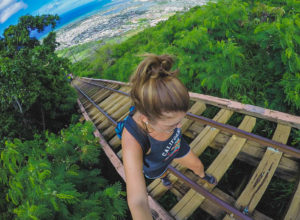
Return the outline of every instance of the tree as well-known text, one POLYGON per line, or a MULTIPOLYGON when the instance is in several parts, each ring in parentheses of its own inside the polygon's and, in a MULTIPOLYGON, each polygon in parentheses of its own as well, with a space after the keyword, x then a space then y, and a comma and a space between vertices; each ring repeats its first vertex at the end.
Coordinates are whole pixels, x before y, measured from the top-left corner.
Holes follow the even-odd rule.
POLYGON ((4 38, 0 38, 0 111, 4 118, 0 117, 0 122, 6 129, 0 131, 0 136, 13 137, 17 135, 20 137, 32 137, 35 131, 48 129, 56 131, 69 121, 71 115, 74 111, 75 99, 75 92, 67 82, 65 75, 69 70, 69 61, 64 58, 59 58, 55 53, 55 49, 58 44, 55 40, 55 33, 51 32, 43 39, 42 43, 31 35, 34 31, 41 32, 48 26, 54 28, 59 17, 56 15, 51 15, 33 16, 27 15, 20 18, 18 24, 9 26, 4 32, 4 38))

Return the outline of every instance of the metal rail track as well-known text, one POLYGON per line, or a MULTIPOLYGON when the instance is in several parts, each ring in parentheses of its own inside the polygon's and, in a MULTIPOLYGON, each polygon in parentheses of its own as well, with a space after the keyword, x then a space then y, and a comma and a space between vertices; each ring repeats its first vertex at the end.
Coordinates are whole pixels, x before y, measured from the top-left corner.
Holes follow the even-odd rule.
MULTIPOLYGON (((300 150, 294 148, 284 144, 259 136, 234 127, 229 125, 223 124, 202 116, 194 115, 196 114, 187 113, 187 117, 193 120, 200 122, 200 123, 209 125, 216 128, 233 134, 238 136, 252 140, 263 145, 272 147, 290 155, 300 159, 300 150)), ((126 96, 130 96, 129 94, 121 91, 116 90, 106 87, 105 86, 93 83, 84 81, 79 79, 81 82, 102 88, 117 92, 121 94, 126 96)))
MULTIPOLYGON (((236 135, 237 136, 249 139, 268 147, 267 152, 276 153, 280 161, 282 152, 283 152, 295 158, 300 158, 300 151, 284 144, 283 141, 270 140, 240 129, 209 119, 194 114, 188 113, 187 118, 193 121, 196 121, 236 135)), ((250 203, 242 209, 239 205, 239 203, 243 203, 238 199, 236 202, 235 208, 222 200, 210 193, 211 189, 207 190, 205 187, 199 186, 199 182, 193 181, 181 172, 185 171, 179 171, 171 165, 168 170, 177 178, 175 181, 180 180, 193 189, 197 194, 201 193, 206 198, 219 206, 220 208, 231 216, 235 216, 236 219, 250 219, 251 215, 255 219, 267 219, 267 217, 256 217, 259 216, 264 216, 252 210, 254 205, 250 203), (247 212, 249 216, 243 214, 247 212), (248 206, 251 210, 248 212, 248 206)), ((113 118, 113 114, 108 114, 104 109, 99 107, 99 102, 94 101, 95 92, 90 92, 95 87, 102 91, 111 91, 113 95, 117 93, 127 98, 129 94, 118 89, 114 89, 106 85, 111 85, 128 86, 128 84, 106 80, 101 80, 99 79, 95 80, 85 78, 87 79, 76 79, 77 85, 73 84, 79 93, 87 102, 91 103, 91 105, 87 104, 88 108, 94 108, 103 114, 106 119, 103 118, 102 122, 98 125, 107 128, 106 120, 113 126, 116 126, 116 122, 113 118)), ((190 215, 193 211, 183 211, 186 207, 180 209, 177 207, 181 206, 180 202, 169 212, 177 219, 183 219, 190 215)), ((151 193, 154 197, 158 195, 157 192, 163 193, 166 191, 159 188, 158 184, 154 180, 150 187, 152 189, 151 193)), ((261 184, 263 185, 267 183, 267 175, 261 184)), ((271 177, 276 169, 274 170, 269 169, 271 177)), ((184 197, 193 192, 189 192, 182 196, 184 197)), ((108 129, 103 132, 111 131, 112 129, 108 129)), ((190 198, 192 202, 195 196, 190 198)), ((119 117, 115 117, 115 119, 120 119, 119 117)), ((263 189, 257 189, 258 192, 263 189)), ((293 209, 291 212, 296 213, 293 209)), ((265 160, 264 157, 261 162, 265 160)), ((96 116, 92 116, 96 119, 96 116)))

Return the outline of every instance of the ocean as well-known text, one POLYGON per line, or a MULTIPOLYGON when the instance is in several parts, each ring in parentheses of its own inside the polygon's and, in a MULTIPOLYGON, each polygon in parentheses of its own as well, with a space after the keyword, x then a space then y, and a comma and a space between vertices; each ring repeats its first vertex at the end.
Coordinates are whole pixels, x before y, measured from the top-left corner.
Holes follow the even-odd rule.
MULTIPOLYGON (((74 9, 67 12, 63 14, 59 15, 60 19, 57 23, 56 28, 53 30, 57 30, 67 25, 76 21, 80 20, 97 13, 98 12, 104 9, 108 9, 110 7, 114 5, 114 3, 112 3, 112 0, 104 0, 100 1, 97 1, 91 2, 74 9)), ((44 31, 40 33, 36 31, 32 31, 30 36, 32 37, 36 37, 37 39, 41 39, 47 35, 51 30, 51 26, 47 27, 46 27, 44 31)))
POLYGON ((104 6, 113 1, 111 0, 104 0, 100 1, 92 2, 86 4, 67 12, 67 13, 60 15, 60 20, 57 24, 56 30, 68 24, 84 18, 92 15, 103 9, 104 6))

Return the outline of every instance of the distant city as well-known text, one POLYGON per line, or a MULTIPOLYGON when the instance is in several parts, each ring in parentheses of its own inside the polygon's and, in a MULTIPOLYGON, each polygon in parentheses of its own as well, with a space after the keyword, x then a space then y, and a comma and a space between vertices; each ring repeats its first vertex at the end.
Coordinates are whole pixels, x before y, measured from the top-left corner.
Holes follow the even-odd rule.
POLYGON ((197 5, 203 5, 207 1, 191 0, 186 1, 180 0, 168 0, 162 1, 148 0, 121 0, 119 1, 111 1, 111 3, 105 4, 101 10, 95 11, 88 16, 83 16, 82 18, 68 24, 57 30, 57 40, 60 44, 58 50, 80 44, 109 38, 122 35, 131 30, 134 30, 140 27, 155 26, 158 22, 169 19, 167 18, 179 11, 185 11, 197 5))

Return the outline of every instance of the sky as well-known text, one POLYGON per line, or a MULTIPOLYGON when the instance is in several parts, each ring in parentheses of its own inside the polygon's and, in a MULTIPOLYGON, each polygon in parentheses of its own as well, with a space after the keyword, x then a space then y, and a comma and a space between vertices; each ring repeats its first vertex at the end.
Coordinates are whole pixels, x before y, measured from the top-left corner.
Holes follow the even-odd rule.
POLYGON ((101 2, 101 0, 0 0, 0 35, 2 35, 4 31, 9 25, 13 24, 17 24, 19 17, 28 14, 34 15, 51 14, 56 14, 60 15, 65 13, 71 10, 91 2, 101 2))

